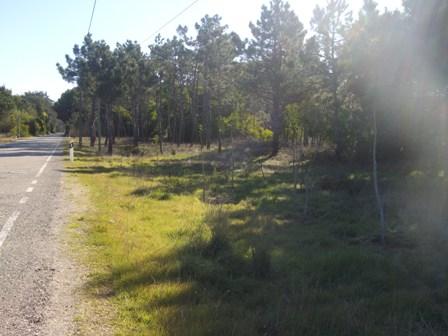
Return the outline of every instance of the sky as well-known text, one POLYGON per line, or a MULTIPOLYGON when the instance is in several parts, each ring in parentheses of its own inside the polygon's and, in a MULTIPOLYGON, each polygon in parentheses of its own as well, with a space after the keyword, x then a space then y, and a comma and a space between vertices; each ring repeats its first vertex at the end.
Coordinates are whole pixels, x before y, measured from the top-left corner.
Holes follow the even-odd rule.
MULTIPOLYGON (((71 87, 68 83, 64 82, 56 68, 56 63, 65 64, 65 54, 72 54, 73 44, 80 44, 87 32, 94 0, 0 0, 0 86, 4 85, 15 94, 21 94, 28 91, 44 91, 54 100, 58 99, 62 92, 71 87)), ((91 30, 94 39, 103 39, 113 47, 118 42, 129 40, 141 42, 145 47, 154 40, 148 38, 167 22, 193 2, 192 0, 97 0, 96 8, 91 30)), ((267 4, 270 0, 199 0, 190 9, 160 32, 163 37, 170 37, 175 34, 176 27, 180 24, 189 26, 192 34, 194 33, 194 23, 199 21, 206 14, 212 15, 219 14, 232 31, 237 32, 240 36, 250 38, 249 22, 255 22, 260 15, 262 5, 267 4)), ((323 5, 327 0, 290 0, 289 3, 304 25, 308 29, 313 9, 318 4, 323 5)), ((380 9, 388 8, 390 10, 401 9, 401 0, 377 0, 380 9)), ((362 6, 363 0, 346 0, 355 15, 362 6)))

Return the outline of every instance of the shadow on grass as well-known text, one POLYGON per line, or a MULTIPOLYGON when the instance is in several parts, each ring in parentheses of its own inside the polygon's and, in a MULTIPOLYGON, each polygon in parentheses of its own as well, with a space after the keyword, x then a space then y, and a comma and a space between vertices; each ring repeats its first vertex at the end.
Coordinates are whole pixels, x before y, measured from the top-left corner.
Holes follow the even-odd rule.
MULTIPOLYGON (((257 157, 251 157, 254 168, 236 175, 232 187, 228 175, 228 162, 217 154, 204 153, 185 159, 147 162, 136 160, 128 166, 109 166, 98 163, 67 170, 80 174, 108 174, 112 177, 129 176, 157 181, 156 186, 141 186, 130 192, 133 196, 168 200, 174 195, 189 195, 206 186, 208 198, 225 194, 223 207, 246 203, 245 207, 236 207, 209 214, 197 231, 174 233, 172 240, 181 240, 167 253, 130 264, 123 261, 111 266, 108 271, 95 277, 88 285, 89 292, 131 302, 124 314, 139 325, 142 334, 157 320, 161 331, 168 335, 424 335, 444 335, 448 329, 448 290, 440 282, 436 283, 424 270, 426 266, 413 252, 384 250, 363 241, 354 246, 347 242, 376 232, 375 208, 365 170, 338 169, 311 193, 309 213, 305 216, 302 210, 305 195, 292 189, 292 173, 281 168, 265 177, 256 171, 257 157), (362 186, 353 195, 353 180, 362 186)), ((314 175, 320 183, 333 167, 318 166, 314 175)))
MULTIPOLYGON (((227 335, 231 329, 233 335, 375 335, 379 334, 420 335, 427 333, 442 335, 447 326, 445 304, 434 302, 435 298, 443 293, 425 285, 416 273, 421 265, 410 260, 397 260, 379 251, 343 246, 339 244, 319 250, 301 245, 301 240, 291 237, 295 230, 290 226, 274 227, 269 223, 254 219, 245 224, 247 230, 257 230, 263 233, 245 236, 235 231, 234 225, 228 223, 226 217, 238 214, 215 213, 205 219, 204 225, 209 234, 199 231, 191 232, 187 240, 167 254, 150 258, 133 265, 123 264, 112 267, 110 271, 95 278, 88 284, 89 292, 95 295, 126 298, 134 302, 125 315, 135 321, 139 321, 142 333, 155 315, 163 321, 163 332, 168 335, 227 335), (282 238, 269 243, 270 237, 274 238, 272 230, 276 230, 276 236, 282 238), (109 287, 110 291, 99 294, 98 288, 109 287), (142 319, 142 311, 148 320, 142 319)), ((319 235, 315 231, 314 240, 319 235)))
MULTIPOLYGON (((213 152, 202 153, 183 159, 170 159, 157 161, 133 160, 127 165, 116 165, 112 166, 99 162, 94 162, 90 165, 68 168, 62 171, 77 174, 108 174, 111 178, 126 176, 157 182, 157 186, 141 186, 132 191, 131 195, 138 197, 147 197, 161 200, 168 199, 176 195, 190 195, 205 189, 206 201, 215 204, 238 204, 243 201, 248 202, 260 214, 272 217, 279 220, 301 222, 305 221, 304 211, 305 195, 293 189, 293 179, 291 171, 280 169, 269 175, 262 175, 257 167, 260 157, 255 155, 264 155, 263 151, 246 154, 250 164, 244 165, 248 168, 235 173, 232 184, 227 158, 229 149, 220 154, 213 152)), ((316 167, 315 178, 318 184, 320 180, 326 179, 327 191, 317 184, 311 191, 309 197, 309 214, 306 219, 308 222, 319 221, 331 221, 328 215, 332 216, 336 213, 339 218, 333 218, 335 222, 340 219, 355 222, 374 216, 373 198, 369 184, 362 172, 356 172, 359 177, 355 180, 349 177, 355 174, 351 171, 337 171, 337 178, 328 179, 328 169, 316 167), (351 192, 353 183, 358 187, 356 194, 351 192)))

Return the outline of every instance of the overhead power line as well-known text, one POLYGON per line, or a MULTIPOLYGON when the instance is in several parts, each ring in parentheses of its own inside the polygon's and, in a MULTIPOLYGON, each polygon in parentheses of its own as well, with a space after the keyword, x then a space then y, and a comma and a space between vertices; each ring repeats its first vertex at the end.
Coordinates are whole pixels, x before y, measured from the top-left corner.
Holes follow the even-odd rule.
POLYGON ((90 34, 90 31, 94 15, 96 6, 96 0, 94 0, 94 3, 92 12, 89 25, 88 32, 87 34, 90 34))
POLYGON ((150 39, 155 36, 162 30, 178 18, 186 12, 198 2, 201 0, 196 0, 191 3, 185 8, 168 21, 159 28, 149 36, 146 39, 142 40, 142 43, 144 43, 150 39))

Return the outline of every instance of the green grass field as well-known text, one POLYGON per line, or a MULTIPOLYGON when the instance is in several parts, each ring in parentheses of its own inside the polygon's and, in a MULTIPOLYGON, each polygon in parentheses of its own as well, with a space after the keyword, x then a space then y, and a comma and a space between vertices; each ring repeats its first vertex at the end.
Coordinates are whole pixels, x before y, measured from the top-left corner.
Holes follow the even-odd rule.
POLYGON ((76 153, 81 156, 73 163, 67 163, 66 170, 89 190, 91 209, 73 220, 72 230, 84 233, 83 243, 87 244, 89 253, 82 261, 90 266, 91 276, 85 290, 91 300, 103 300, 117 308, 113 326, 118 335, 446 335, 448 331, 447 237, 443 224, 447 180, 442 173, 388 166, 381 173, 384 192, 388 225, 387 245, 383 248, 378 242, 378 223, 368 167, 344 166, 323 158, 305 162, 300 174, 307 170, 309 192, 293 189, 293 179, 286 155, 264 161, 263 171, 257 162, 265 158, 262 146, 246 146, 218 155, 215 151, 203 152, 183 146, 176 154, 156 155, 156 147, 144 146, 145 155, 129 156, 123 144, 118 155, 111 157, 98 157, 88 147, 76 153), (233 179, 229 165, 229 154, 236 159, 233 179))

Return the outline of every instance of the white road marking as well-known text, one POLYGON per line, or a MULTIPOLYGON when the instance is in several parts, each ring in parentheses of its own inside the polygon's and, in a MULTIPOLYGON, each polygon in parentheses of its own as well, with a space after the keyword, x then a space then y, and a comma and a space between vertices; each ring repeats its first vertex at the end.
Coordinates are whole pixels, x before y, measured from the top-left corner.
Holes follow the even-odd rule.
POLYGON ((36 178, 40 177, 41 173, 42 174, 46 167, 48 163, 49 162, 45 162, 44 164, 40 169, 36 175, 36 178))
MULTIPOLYGON (((0 248, 1 248, 9 233, 13 227, 15 222, 18 218, 20 214, 20 212, 16 210, 13 213, 8 219, 4 225, 0 232, 0 248)), ((58 144, 54 149, 51 154, 46 160, 46 161, 40 169, 37 174, 36 177, 37 178, 42 174, 46 167, 48 163, 51 159, 58 148, 59 146, 58 144)), ((29 198, 25 196, 25 197, 21 198, 19 202, 21 204, 26 204, 29 199, 29 198)), ((34 187, 28 187, 26 191, 27 193, 31 193, 34 189, 34 187)), ((34 185, 39 181, 35 180, 34 180, 30 183, 34 185)))
POLYGON ((24 197, 20 199, 19 204, 26 204, 29 199, 28 197, 24 197))
POLYGON ((0 232, 0 248, 1 248, 8 235, 12 228, 14 224, 18 217, 19 217, 20 213, 19 211, 15 211, 8 219, 0 232))
POLYGON ((46 160, 46 161, 40 169, 36 175, 36 178, 40 177, 43 172, 47 166, 48 163, 52 158, 57 149, 58 149, 59 145, 57 145, 53 150, 49 157, 46 160))

